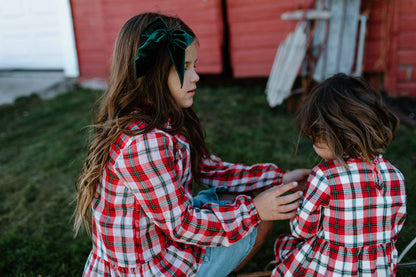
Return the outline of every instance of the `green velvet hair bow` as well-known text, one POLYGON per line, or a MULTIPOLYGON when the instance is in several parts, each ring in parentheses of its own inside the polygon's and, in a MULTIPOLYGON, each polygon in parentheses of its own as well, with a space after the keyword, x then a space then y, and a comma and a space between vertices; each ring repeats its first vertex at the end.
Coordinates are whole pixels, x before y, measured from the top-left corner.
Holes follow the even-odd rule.
POLYGON ((182 88, 183 84, 185 65, 185 50, 193 40, 194 38, 183 30, 175 29, 169 31, 167 25, 161 17, 158 18, 147 26, 141 37, 147 38, 146 42, 140 47, 138 48, 136 57, 134 62, 136 78, 143 76, 148 72, 153 65, 157 55, 159 47, 160 47, 166 43, 171 60, 178 74, 182 88))

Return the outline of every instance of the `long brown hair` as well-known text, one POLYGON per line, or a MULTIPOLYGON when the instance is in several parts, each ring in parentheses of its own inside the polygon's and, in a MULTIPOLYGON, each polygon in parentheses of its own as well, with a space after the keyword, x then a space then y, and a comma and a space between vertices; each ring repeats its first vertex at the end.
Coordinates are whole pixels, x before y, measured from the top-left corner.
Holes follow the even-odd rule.
POLYGON ((399 127, 399 121, 396 115, 391 112, 385 104, 381 94, 373 89, 362 79, 350 77, 342 73, 339 73, 319 84, 312 89, 298 109, 296 123, 300 133, 312 139, 314 143, 322 140, 326 143, 336 158, 341 164, 346 165, 344 161, 345 157, 360 158, 367 161, 371 160, 372 156, 382 153, 383 151, 393 139, 399 127))
POLYGON ((196 114, 191 108, 182 109, 176 102, 170 93, 167 83, 169 71, 173 65, 166 47, 161 46, 153 65, 144 76, 136 79, 135 75, 134 62, 137 50, 146 40, 140 36, 148 25, 160 16, 165 21, 169 30, 178 29, 183 30, 196 39, 195 34, 183 21, 178 18, 155 13, 143 13, 133 17, 124 24, 117 37, 114 50, 110 75, 107 89, 99 100, 99 106, 95 122, 93 126, 94 136, 89 148, 88 155, 81 174, 77 182, 77 206, 74 214, 75 220, 74 225, 75 235, 79 230, 83 222, 88 230, 90 222, 90 207, 109 155, 110 146, 122 132, 128 135, 137 135, 158 128, 174 135, 179 133, 185 136, 190 144, 193 176, 195 181, 199 180, 201 159, 205 156, 209 157, 210 153, 205 143, 203 130, 196 114), (127 130, 128 125, 137 121, 146 121, 146 128, 135 131, 127 130), (165 128, 167 120, 170 120, 170 128, 165 128))

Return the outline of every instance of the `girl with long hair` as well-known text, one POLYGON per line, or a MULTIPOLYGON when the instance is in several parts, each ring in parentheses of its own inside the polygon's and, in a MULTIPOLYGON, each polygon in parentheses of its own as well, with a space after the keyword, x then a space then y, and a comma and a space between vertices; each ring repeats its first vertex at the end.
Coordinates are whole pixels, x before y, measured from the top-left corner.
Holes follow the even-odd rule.
POLYGON ((285 172, 273 164, 256 164, 251 166, 227 163, 210 153, 204 139, 203 131, 198 118, 192 108, 194 94, 199 77, 195 70, 197 58, 197 40, 193 31, 178 18, 155 13, 143 13, 129 19, 121 29, 116 40, 108 86, 102 98, 94 126, 94 138, 90 145, 87 159, 77 185, 78 190, 74 229, 77 233, 82 225, 91 226, 93 246, 84 269, 84 276, 225 276, 248 261, 270 233, 273 220, 289 219, 298 206, 299 191, 283 196, 285 192, 296 189, 296 182, 304 179, 310 171, 301 169, 285 172), (193 182, 211 187, 194 197, 191 192, 193 182), (232 193, 236 197, 231 200, 220 200, 221 194, 232 193), (259 189, 267 190, 252 198, 248 194, 259 189))

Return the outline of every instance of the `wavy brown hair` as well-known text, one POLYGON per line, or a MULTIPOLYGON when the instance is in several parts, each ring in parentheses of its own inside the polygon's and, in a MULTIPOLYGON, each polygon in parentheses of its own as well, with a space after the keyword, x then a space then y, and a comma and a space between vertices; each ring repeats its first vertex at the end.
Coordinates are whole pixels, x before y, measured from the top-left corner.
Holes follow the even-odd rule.
POLYGON ((74 214, 74 229, 76 235, 82 224, 89 228, 91 218, 90 207, 105 165, 108 160, 110 146, 120 134, 124 133, 131 136, 146 133, 156 128, 163 130, 174 135, 179 133, 185 136, 190 143, 193 178, 198 181, 200 173, 200 164, 203 156, 209 157, 210 153, 204 140, 204 133, 198 118, 194 111, 190 108, 183 109, 176 103, 169 90, 167 83, 169 72, 173 65, 167 50, 167 44, 158 48, 158 52, 153 65, 144 76, 136 79, 135 74, 134 62, 137 50, 146 40, 140 36, 148 25, 160 16, 165 21, 169 30, 178 29, 183 30, 196 39, 194 32, 182 21, 178 18, 155 13, 143 13, 133 17, 126 22, 121 29, 116 39, 108 87, 100 99, 95 123, 92 127, 93 131, 93 139, 89 146, 88 155, 81 174, 77 182, 77 205, 74 214), (148 123, 142 130, 127 130, 128 125, 139 120, 148 123), (165 124, 170 119, 170 128, 166 128, 165 124))
POLYGON ((299 107, 296 120, 297 126, 301 134, 310 138, 315 142, 323 141, 327 143, 329 148, 340 163, 346 166, 345 157, 360 158, 369 162, 373 156, 382 153, 383 151, 393 139, 399 127, 399 121, 396 115, 394 115, 384 103, 382 95, 373 89, 362 79, 350 77, 342 73, 339 73, 319 84, 312 89, 311 93, 307 95, 303 102, 299 107))

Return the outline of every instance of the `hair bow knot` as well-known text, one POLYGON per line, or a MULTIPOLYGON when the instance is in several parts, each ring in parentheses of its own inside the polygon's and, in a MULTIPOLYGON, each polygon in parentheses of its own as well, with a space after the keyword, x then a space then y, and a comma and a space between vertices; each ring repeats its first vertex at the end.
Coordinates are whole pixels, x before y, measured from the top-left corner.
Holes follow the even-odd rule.
POLYGON ((147 38, 144 44, 138 48, 136 57, 134 62, 136 78, 145 75, 153 65, 157 55, 159 47, 166 43, 171 60, 178 74, 182 88, 183 84, 185 65, 185 50, 193 40, 194 38, 183 30, 175 29, 169 31, 167 25, 160 16, 156 20, 149 24, 142 35, 142 37, 147 38))

